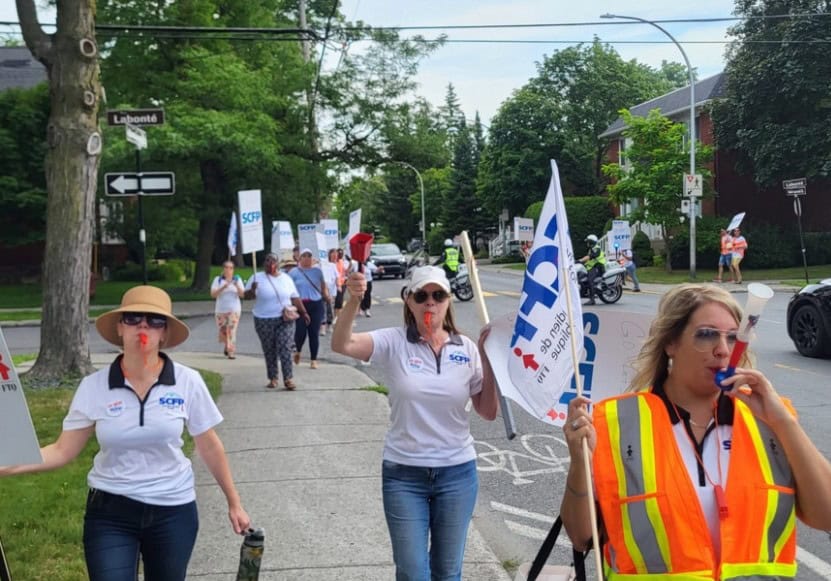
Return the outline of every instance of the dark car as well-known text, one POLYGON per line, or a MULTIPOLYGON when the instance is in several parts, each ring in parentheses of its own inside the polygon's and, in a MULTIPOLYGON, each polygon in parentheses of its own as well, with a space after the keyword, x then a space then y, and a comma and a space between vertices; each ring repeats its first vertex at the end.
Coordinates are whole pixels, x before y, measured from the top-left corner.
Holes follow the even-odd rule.
POLYGON ((383 267, 383 272, 376 273, 375 278, 379 279, 388 276, 404 278, 406 272, 407 260, 403 255, 399 247, 393 243, 381 243, 372 245, 370 253, 370 257, 377 267, 383 267))
POLYGON ((831 277, 814 284, 807 285, 791 298, 787 311, 787 327, 788 333, 799 353, 808 357, 831 357, 831 277))

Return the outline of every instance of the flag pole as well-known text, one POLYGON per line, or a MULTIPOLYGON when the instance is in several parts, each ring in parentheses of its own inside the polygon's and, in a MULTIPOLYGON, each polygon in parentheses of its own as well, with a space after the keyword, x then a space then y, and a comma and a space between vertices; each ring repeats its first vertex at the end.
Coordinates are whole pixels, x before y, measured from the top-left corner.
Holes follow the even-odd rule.
MULTIPOLYGON (((474 256, 467 231, 461 233, 462 248, 467 262, 469 275, 473 290, 478 313, 483 325, 489 324, 489 317, 485 303, 479 279, 474 256)), ((516 435, 515 423, 509 401, 504 397, 499 389, 498 382, 494 379, 495 384, 499 397, 500 405, 507 439, 512 440, 516 435)))
MULTIPOLYGON (((589 505, 592 535, 592 545, 594 549, 595 561, 598 581, 603 581, 603 570, 600 552, 599 535, 597 524, 597 516, 589 451, 588 439, 584 437, 582 441, 583 462, 588 484, 586 499, 589 505)), ((568 264, 563 264, 565 273, 570 279, 565 285, 566 304, 570 307, 566 309, 570 331, 570 342, 577 396, 582 396, 583 390, 582 377, 579 370, 579 351, 574 330, 575 326, 574 315, 572 308, 572 285, 576 283, 576 274, 574 270, 574 255, 568 264)), ((565 214, 565 209, 561 204, 562 196, 555 196, 556 211, 557 215, 565 214)), ((559 228, 557 235, 560 248, 566 248, 564 237, 568 233, 559 228)), ((556 171, 556 167, 552 162, 552 172, 556 171)), ((559 174, 556 178, 559 182, 559 174)), ((578 323, 582 325, 582 320, 578 323)))

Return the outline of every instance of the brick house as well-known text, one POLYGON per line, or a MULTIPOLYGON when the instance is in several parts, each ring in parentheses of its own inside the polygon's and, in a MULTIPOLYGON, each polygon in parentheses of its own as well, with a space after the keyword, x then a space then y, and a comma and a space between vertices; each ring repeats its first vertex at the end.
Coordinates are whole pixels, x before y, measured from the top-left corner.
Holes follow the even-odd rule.
MULTIPOLYGON (((794 228, 796 224, 792 198, 787 197, 781 187, 762 188, 754 183, 752 175, 742 175, 736 169, 737 152, 730 150, 721 150, 714 146, 714 158, 707 166, 713 176, 712 188, 716 196, 702 201, 702 215, 723 217, 726 224, 734 214, 745 211, 749 221, 762 222, 787 228, 794 228)), ((724 72, 695 82, 696 117, 696 138, 700 143, 715 146, 712 118, 710 114, 710 104, 716 100, 725 97, 727 77, 724 72)), ((826 179, 808 182, 808 195, 802 199, 803 212, 802 223, 805 231, 831 231, 831 184, 826 179)), ((689 85, 630 108, 631 114, 645 117, 653 109, 658 109, 671 120, 687 125, 689 121, 689 85)), ((626 147, 626 141, 622 134, 625 128, 622 118, 618 119, 598 137, 609 140, 606 155, 607 161, 621 163, 620 152, 626 147)), ((618 208, 620 214, 624 215, 630 210, 626 207, 618 208)), ((681 189, 681 179, 679 175, 679 193, 681 189)))

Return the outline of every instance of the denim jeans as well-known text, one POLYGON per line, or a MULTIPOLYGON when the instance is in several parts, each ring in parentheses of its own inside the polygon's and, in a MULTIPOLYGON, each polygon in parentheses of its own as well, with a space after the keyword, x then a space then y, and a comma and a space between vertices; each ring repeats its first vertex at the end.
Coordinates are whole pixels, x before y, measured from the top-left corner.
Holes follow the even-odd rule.
POLYGON ((88 493, 83 535, 85 555, 90 581, 136 581, 139 556, 144 560, 144 580, 149 581, 183 581, 194 545, 198 528, 198 516, 195 502, 177 506, 154 506, 94 489, 88 493))
POLYGON ((382 468, 383 504, 393 550, 397 581, 460 581, 467 532, 475 505, 478 488, 478 479, 475 460, 460 465, 436 468, 407 466, 384 460, 382 468))

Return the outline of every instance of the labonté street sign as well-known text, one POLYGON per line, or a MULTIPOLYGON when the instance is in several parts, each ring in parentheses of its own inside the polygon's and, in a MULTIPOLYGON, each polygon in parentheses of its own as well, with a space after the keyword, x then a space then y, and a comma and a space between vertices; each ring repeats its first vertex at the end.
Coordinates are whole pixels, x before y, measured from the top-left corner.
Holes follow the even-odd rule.
POLYGON ((119 126, 129 124, 141 126, 148 125, 161 125, 165 123, 164 109, 135 109, 133 110, 107 110, 107 121, 109 126, 119 126))

